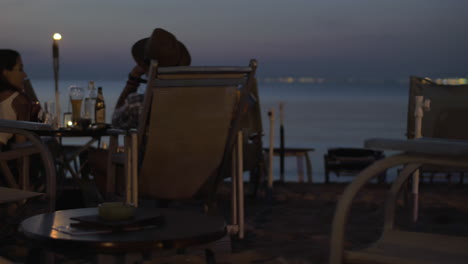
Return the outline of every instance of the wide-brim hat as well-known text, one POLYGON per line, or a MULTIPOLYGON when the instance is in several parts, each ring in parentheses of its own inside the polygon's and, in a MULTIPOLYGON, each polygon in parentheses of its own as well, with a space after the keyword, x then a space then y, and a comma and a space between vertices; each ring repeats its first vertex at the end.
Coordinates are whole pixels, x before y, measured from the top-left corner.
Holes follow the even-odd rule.
POLYGON ((157 28, 153 30, 152 35, 148 38, 141 39, 134 44, 131 51, 134 59, 137 64, 146 70, 148 69, 151 60, 157 60, 159 66, 165 67, 174 66, 186 66, 191 64, 191 57, 187 49, 184 44, 177 40, 173 34, 161 28, 157 28))

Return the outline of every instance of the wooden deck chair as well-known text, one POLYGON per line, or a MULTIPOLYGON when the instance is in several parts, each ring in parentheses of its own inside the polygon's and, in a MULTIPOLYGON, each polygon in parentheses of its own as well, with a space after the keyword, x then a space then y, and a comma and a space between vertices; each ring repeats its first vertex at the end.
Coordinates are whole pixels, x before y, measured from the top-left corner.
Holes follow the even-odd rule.
MULTIPOLYGON (((468 115, 468 85, 446 85, 438 84, 427 78, 413 77, 410 77, 410 84, 408 108, 407 119, 407 130, 406 134, 409 139, 415 138, 415 114, 416 97, 421 96, 430 101, 430 106, 428 110, 424 112, 422 119, 421 130, 422 137, 427 138, 436 138, 460 140, 468 140, 468 124, 464 121, 468 115)), ((431 166, 427 165, 420 168, 420 173, 422 177, 429 176, 431 183, 436 175, 445 176, 449 181, 451 175, 458 173, 460 182, 463 183, 464 173, 468 172, 464 169, 449 167, 431 166)))
POLYGON ((468 257, 468 237, 460 235, 448 235, 429 232, 418 232, 407 230, 395 225, 395 213, 398 197, 404 184, 421 165, 451 166, 468 168, 468 141, 462 141, 435 139, 418 139, 414 140, 390 139, 371 139, 364 141, 367 148, 399 151, 400 153, 382 159, 374 163, 362 171, 346 188, 337 204, 333 221, 330 245, 330 264, 347 263, 364 263, 383 264, 400 263, 404 264, 441 263, 467 263, 468 257), (345 233, 348 215, 354 199, 366 184, 370 180, 386 170, 400 165, 406 165, 391 186, 385 203, 383 231, 379 239, 364 248, 353 250, 345 248, 345 233))
POLYGON ((262 123, 260 101, 257 82, 255 78, 252 83, 252 87, 249 87, 248 106, 247 112, 243 117, 240 124, 243 135, 243 167, 244 171, 249 171, 250 180, 251 194, 254 198, 256 196, 259 186, 262 180, 266 180, 266 171, 265 154, 263 150, 263 137, 264 133, 262 123))
MULTIPOLYGON (((153 61, 150 68, 148 82, 144 98, 143 108, 139 120, 139 125, 132 146, 140 146, 137 152, 134 147, 131 158, 129 154, 124 158, 127 175, 133 173, 137 164, 138 180, 134 180, 137 175, 127 178, 127 193, 132 191, 130 202, 137 203, 137 196, 155 199, 172 200, 190 199, 200 195, 205 199, 213 201, 219 184, 229 173, 230 168, 238 168, 232 165, 234 148, 240 128, 240 121, 247 108, 248 90, 255 74, 256 60, 251 60, 249 67, 158 67, 157 62, 153 61), (140 162, 136 162, 135 153, 138 153, 140 162), (137 191, 139 195, 133 195, 137 191)), ((113 159, 117 155, 111 154, 110 158, 112 162, 108 177, 108 190, 115 190, 115 185, 112 178, 117 158, 113 159)), ((236 199, 243 199, 242 186, 236 185, 236 199)), ((116 140, 111 140, 109 150, 115 151, 116 140)), ((244 209, 241 201, 234 203, 239 210, 244 209)), ((236 210, 241 218, 243 213, 236 210)))
POLYGON ((28 161, 30 156, 36 154, 40 154, 41 159, 45 169, 46 179, 44 196, 48 201, 48 210, 52 212, 55 208, 56 184, 56 178, 54 160, 47 146, 35 132, 52 129, 49 125, 40 123, 21 121, 16 121, 0 119, 0 132, 21 135, 27 138, 30 144, 26 144, 22 147, 5 150, 0 151, 0 159, 1 171, 9 188, 4 187, 0 189, 0 202, 4 203, 9 202, 22 201, 26 199, 41 195, 41 193, 29 191, 29 176, 28 161), (20 171, 21 175, 14 176, 6 162, 12 160, 23 159, 23 165, 20 171))

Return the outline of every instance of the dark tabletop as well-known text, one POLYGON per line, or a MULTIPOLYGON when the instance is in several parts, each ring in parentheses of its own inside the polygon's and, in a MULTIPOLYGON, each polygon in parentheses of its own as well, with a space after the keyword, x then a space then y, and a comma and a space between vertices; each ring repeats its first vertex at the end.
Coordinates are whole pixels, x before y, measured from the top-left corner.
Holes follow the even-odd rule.
POLYGON ((105 127, 93 128, 82 129, 72 128, 62 128, 53 130, 35 131, 38 135, 43 136, 50 136, 71 137, 97 137, 108 136, 112 134, 111 131, 114 131, 107 126, 103 126, 105 127))
POLYGON ((88 251, 104 253, 141 252, 158 249, 182 248, 192 245, 207 243, 222 238, 226 233, 226 224, 222 217, 209 215, 199 212, 155 208, 139 210, 156 210, 164 216, 164 223, 159 227, 144 229, 133 231, 124 231, 101 234, 88 234, 72 235, 54 230, 51 226, 66 226, 77 221, 70 220, 70 217, 98 214, 98 208, 84 208, 59 211, 52 213, 40 214, 26 219, 20 225, 20 232, 31 242, 36 246, 50 249, 58 251, 88 251))
MULTIPOLYGON (((294 147, 285 147, 284 150, 286 152, 304 152, 315 151, 315 149, 313 148, 294 147)), ((281 149, 280 147, 276 147, 272 150, 276 153, 278 153, 282 150, 281 149)), ((264 150, 267 151, 270 149, 265 147, 264 150)))

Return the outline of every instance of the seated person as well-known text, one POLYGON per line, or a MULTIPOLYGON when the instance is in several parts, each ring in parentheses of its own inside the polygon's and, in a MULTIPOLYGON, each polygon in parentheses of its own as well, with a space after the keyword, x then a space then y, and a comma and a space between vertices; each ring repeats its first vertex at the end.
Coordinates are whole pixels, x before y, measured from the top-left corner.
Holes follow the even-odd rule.
MULTIPOLYGON (((128 77, 126 85, 120 95, 116 104, 112 119, 112 123, 114 127, 123 128, 133 128, 137 127, 138 118, 143 100, 143 95, 138 93, 138 88, 141 83, 147 82, 141 78, 143 74, 147 74, 149 69, 149 64, 151 60, 157 60, 159 66, 163 67, 176 66, 188 66, 191 62, 191 57, 186 47, 171 33, 161 28, 155 28, 150 37, 139 40, 132 47, 131 52, 136 64, 132 69, 128 77)), ((102 194, 106 193, 107 164, 106 163, 108 154, 107 150, 101 149, 93 149, 89 154, 89 165, 91 170, 91 174, 93 174, 98 188, 102 194)), ((116 176, 116 186, 123 186, 123 177, 121 172, 116 176)))
POLYGON ((173 34, 161 28, 156 28, 150 37, 139 40, 132 47, 132 55, 136 63, 130 73, 125 87, 119 96, 112 119, 113 126, 123 128, 133 128, 137 127, 137 122, 140 109, 143 99, 142 95, 138 93, 139 84, 147 81, 140 78, 142 75, 147 73, 149 69, 149 64, 151 60, 157 60, 159 66, 163 67, 176 66, 186 66, 190 65, 191 59, 190 55, 184 44, 177 40, 173 34))
MULTIPOLYGON (((37 101, 31 99, 25 91, 24 81, 27 76, 23 69, 23 63, 19 52, 9 49, 0 49, 0 119, 30 121, 36 121, 40 107, 37 101)), ((21 164, 19 160, 13 160, 9 162, 2 162, 0 166, 0 186, 9 186, 8 182, 4 176, 6 172, 14 174, 21 168, 21 164)), ((26 137, 18 136, 7 133, 0 133, 0 151, 5 150, 17 143, 22 143, 26 141, 26 137)), ((16 204, 10 204, 5 208, 0 206, 0 214, 7 210, 7 214, 13 214, 16 204)), ((32 159, 31 165, 36 166, 39 164, 32 159)), ((37 177, 37 170, 29 170, 37 177)))
MULTIPOLYGON (((20 55, 17 51, 6 49, 0 49, 0 118, 10 120, 38 121, 37 120, 38 113, 40 109, 40 105, 32 100, 25 92, 24 81, 27 76, 23 69, 23 63, 20 55)), ((8 144, 13 135, 4 133, 0 133, 0 145, 4 145, 8 144)), ((17 142, 25 141, 20 137, 13 139, 17 142)))

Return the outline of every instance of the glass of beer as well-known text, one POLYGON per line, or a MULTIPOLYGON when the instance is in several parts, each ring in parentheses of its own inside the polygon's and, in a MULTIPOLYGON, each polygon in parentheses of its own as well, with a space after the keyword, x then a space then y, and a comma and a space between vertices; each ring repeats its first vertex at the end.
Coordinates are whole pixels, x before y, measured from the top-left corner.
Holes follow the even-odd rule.
POLYGON ((79 122, 81 117, 81 109, 83 98, 84 98, 85 90, 84 88, 73 85, 69 87, 69 92, 70 100, 72 107, 72 120, 73 126, 77 126, 79 122))

